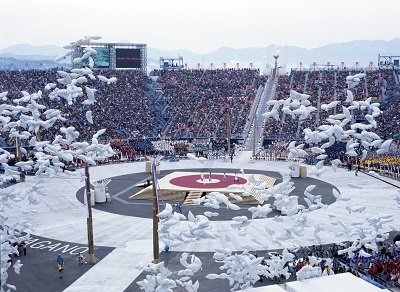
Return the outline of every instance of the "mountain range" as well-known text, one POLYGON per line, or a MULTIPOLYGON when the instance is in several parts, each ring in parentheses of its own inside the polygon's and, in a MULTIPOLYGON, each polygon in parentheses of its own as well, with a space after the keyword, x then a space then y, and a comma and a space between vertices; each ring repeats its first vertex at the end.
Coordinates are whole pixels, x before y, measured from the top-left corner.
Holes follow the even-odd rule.
MULTIPOLYGON (((341 62, 345 62, 346 66, 353 66, 357 60, 361 66, 368 66, 370 61, 377 63, 378 58, 378 54, 385 55, 400 55, 400 38, 396 38, 389 41, 379 40, 358 40, 341 43, 331 44, 320 47, 309 49, 293 46, 272 45, 265 47, 260 47, 242 48, 238 49, 227 47, 222 47, 212 52, 204 54, 200 54, 194 53, 188 50, 181 50, 167 51, 149 47, 147 52, 149 69, 159 68, 159 57, 175 58, 182 55, 184 62, 191 68, 196 68, 198 63, 201 63, 203 68, 209 68, 211 62, 216 67, 222 67, 225 62, 229 67, 233 67, 238 63, 244 67, 248 67, 251 61, 255 67, 262 68, 268 68, 274 64, 273 54, 279 51, 279 65, 286 67, 298 67, 300 60, 306 68, 315 61, 318 64, 325 64, 329 62, 333 65, 340 65, 341 62)), ((65 60, 62 64, 53 61, 56 56, 66 52, 64 48, 52 45, 40 46, 33 46, 29 44, 19 44, 5 48, 0 49, 0 69, 5 66, 7 59, 7 64, 21 62, 27 66, 33 61, 43 65, 45 61, 47 66, 55 65, 53 66, 69 66, 69 60, 65 60)))

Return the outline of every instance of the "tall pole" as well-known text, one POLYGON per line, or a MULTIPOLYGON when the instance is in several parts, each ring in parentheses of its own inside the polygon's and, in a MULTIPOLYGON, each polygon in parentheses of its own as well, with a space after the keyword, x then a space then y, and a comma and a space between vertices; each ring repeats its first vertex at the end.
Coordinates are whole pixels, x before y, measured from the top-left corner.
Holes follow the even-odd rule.
POLYGON ((278 71, 277 73, 278 67, 278 63, 277 61, 279 57, 279 52, 276 52, 273 56, 275 60, 274 72, 273 77, 274 79, 276 75, 277 77, 278 71))
POLYGON ((158 222, 159 220, 157 216, 158 212, 158 201, 156 185, 156 162, 152 161, 152 171, 153 177, 152 175, 153 181, 153 256, 154 258, 153 263, 159 263, 160 259, 159 254, 159 245, 158 226, 158 222))
POLYGON ((41 136, 39 130, 36 134, 36 139, 37 141, 41 141, 41 136))
POLYGON ((88 211, 87 224, 88 246, 89 250, 85 260, 88 264, 95 264, 97 260, 96 259, 94 253, 94 246, 93 227, 92 214, 91 201, 90 180, 89 167, 88 163, 85 163, 85 188, 87 196, 87 203, 88 211))
POLYGON ((21 157, 20 144, 20 138, 18 137, 16 137, 16 156, 15 158, 17 162, 21 161, 21 157))
POLYGON ((231 152, 231 121, 230 114, 228 111, 226 114, 226 124, 227 140, 227 145, 228 143, 227 150, 228 154, 232 153, 231 152))
POLYGON ((253 155, 255 158, 256 150, 256 117, 254 114, 253 123, 253 155))

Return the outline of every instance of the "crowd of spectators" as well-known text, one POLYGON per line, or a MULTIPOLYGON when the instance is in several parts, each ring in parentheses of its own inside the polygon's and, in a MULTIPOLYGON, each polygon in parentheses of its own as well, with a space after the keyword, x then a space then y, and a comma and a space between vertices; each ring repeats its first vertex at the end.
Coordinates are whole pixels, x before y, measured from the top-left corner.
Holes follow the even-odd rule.
MULTIPOLYGON (((382 118, 378 118, 378 130, 383 138, 390 138, 396 135, 400 135, 400 102, 396 99, 392 99, 384 96, 386 86, 396 85, 396 72, 392 69, 375 69, 366 70, 362 69, 330 70, 325 69, 323 70, 292 70, 290 75, 279 76, 274 97, 274 99, 284 99, 288 98, 290 89, 310 95, 310 102, 317 110, 310 115, 306 120, 300 122, 289 115, 281 114, 280 121, 271 118, 267 121, 264 132, 264 137, 275 139, 301 139, 302 133, 302 129, 309 128, 313 130, 317 127, 331 114, 336 112, 335 110, 327 112, 321 109, 321 105, 329 103, 336 100, 343 102, 347 99, 347 91, 346 76, 358 73, 365 72, 366 76, 353 91, 356 100, 364 99, 368 96, 375 102, 384 100, 381 108, 383 112, 382 118)), ((355 111, 354 116, 358 117, 360 113, 355 111)))
MULTIPOLYGON (((215 70, 155 70, 151 75, 158 76, 157 83, 162 90, 163 112, 169 118, 165 133, 169 138, 190 137, 222 138, 226 136, 226 120, 228 112, 231 120, 232 137, 239 137, 244 130, 257 89, 265 84, 267 77, 260 75, 258 70, 248 69, 231 69, 225 70, 217 69, 215 70)), ((154 100, 149 99, 147 92, 150 83, 148 77, 140 71, 130 70, 107 70, 96 71, 96 73, 109 77, 114 76, 119 80, 115 83, 107 84, 98 80, 90 81, 88 86, 96 89, 96 103, 91 107, 94 123, 90 124, 85 117, 85 113, 89 108, 81 104, 83 98, 79 98, 74 105, 69 105, 63 100, 57 101, 43 98, 42 103, 49 108, 60 108, 68 120, 65 124, 58 122, 55 130, 64 125, 74 125, 80 133, 80 139, 87 140, 99 129, 106 128, 108 132, 102 137, 110 141, 114 139, 137 139, 154 136, 157 117, 154 108, 154 100)), ((267 138, 282 139, 300 139, 304 127, 315 129, 330 113, 320 110, 320 106, 335 100, 344 101, 346 97, 346 76, 360 72, 360 70, 293 70, 290 75, 279 76, 274 97, 276 99, 288 98, 290 88, 310 95, 311 104, 318 109, 301 123, 289 115, 283 115, 279 121, 270 118, 266 124, 264 133, 267 138)), ((0 91, 9 91, 6 103, 12 102, 12 99, 21 97, 22 90, 32 93, 42 89, 45 98, 48 93, 43 87, 50 82, 55 82, 58 77, 56 68, 47 70, 0 71, 0 91)), ((355 97, 360 100, 368 95, 374 98, 382 99, 386 86, 395 86, 397 72, 392 69, 366 70, 366 77, 355 90, 355 97)), ((400 101, 388 98, 382 102, 383 115, 378 118, 378 133, 383 139, 400 138, 400 101)), ((13 145, 15 142, 1 136, 1 145, 13 145)), ((55 132, 48 133, 43 132, 38 135, 48 140, 55 132)), ((151 151, 149 144, 140 148, 151 151)))
POLYGON ((370 265, 368 270, 368 274, 374 279, 378 281, 382 281, 384 283, 389 283, 388 286, 394 286, 395 284, 400 285, 400 254, 398 251, 395 255, 389 254, 381 254, 377 255, 370 261, 370 265))
POLYGON ((183 149, 187 149, 189 147, 190 143, 186 140, 157 140, 152 142, 154 149, 159 152, 164 154, 165 155, 174 155, 181 152, 183 149))
POLYGON ((320 245, 316 245, 309 247, 301 247, 294 253, 295 257, 293 265, 288 267, 293 273, 297 272, 306 265, 310 265, 310 256, 321 260, 318 263, 321 269, 322 276, 328 267, 333 271, 329 274, 334 274, 346 272, 350 272, 380 287, 400 287, 400 249, 393 243, 387 241, 378 245, 378 250, 374 251, 363 247, 354 253, 350 258, 347 253, 339 255, 338 251, 351 245, 350 242, 343 243, 344 247, 336 244, 320 245), (360 253, 361 249, 365 253, 372 256, 365 256, 360 253))
POLYGON ((381 99, 385 91, 385 88, 396 85, 395 76, 395 72, 394 70, 386 69, 379 69, 381 70, 374 69, 376 70, 371 70, 367 71, 367 82, 368 94, 369 96, 374 98, 375 99, 381 99))
POLYGON ((130 158, 136 156, 136 152, 135 151, 128 142, 129 141, 119 140, 112 140, 110 144, 116 154, 116 158, 121 160, 125 158, 130 158))
MULTIPOLYGON (((241 69, 239 70, 192 70, 170 71, 157 71, 152 74, 160 75, 158 81, 163 90, 163 98, 167 100, 166 111, 172 118, 168 127, 170 133, 186 132, 193 136, 213 137, 226 135, 226 125, 225 121, 226 113, 230 113, 233 135, 242 133, 258 86, 264 85, 267 77, 261 77, 258 70, 241 69)), ((81 104, 84 98, 78 98, 76 103, 70 107, 64 100, 54 101, 44 98, 41 102, 49 108, 60 108, 68 121, 68 125, 74 125, 80 133, 80 139, 87 140, 98 130, 102 128, 108 128, 104 136, 107 140, 149 137, 153 136, 153 127, 156 123, 154 112, 151 108, 152 104, 145 96, 148 80, 147 76, 138 71, 128 70, 100 70, 95 72, 108 77, 115 76, 118 82, 110 84, 89 80, 88 86, 97 90, 96 95, 96 103, 90 108, 93 114, 94 123, 90 124, 85 117, 85 113, 89 108, 81 104)), ((6 71, 0 72, 0 91, 8 91, 8 102, 15 98, 21 97, 22 90, 32 93, 42 89, 45 97, 48 93, 43 88, 49 82, 55 83, 58 77, 56 69, 46 70, 6 71)), ((41 132, 43 139, 53 136, 54 132, 49 133, 41 132)), ((13 145, 10 141, 4 139, 2 145, 7 144, 13 145)), ((57 123, 57 128, 65 125, 61 123, 57 123)))
POLYGON ((266 159, 268 160, 285 159, 286 159, 288 154, 288 150, 287 147, 289 142, 287 141, 277 141, 272 143, 271 143, 265 151, 261 156, 266 159))
POLYGON ((222 137, 226 135, 226 113, 230 114, 233 135, 242 134, 245 125, 258 87, 266 77, 260 77, 259 70, 243 69, 234 69, 222 70, 218 69, 216 70, 183 70, 169 71, 163 70, 155 71, 151 74, 159 76, 157 81, 163 90, 163 97, 166 104, 165 110, 171 118, 169 124, 167 131, 167 136, 174 137, 222 137))
MULTIPOLYGON (((140 71, 128 70, 104 70, 96 71, 96 73, 109 77, 117 77, 117 83, 107 84, 98 80, 88 82, 88 86, 97 90, 95 95, 96 103, 90 109, 93 114, 93 125, 86 120, 85 113, 90 108, 81 104, 83 97, 77 99, 76 103, 72 105, 68 105, 65 100, 50 100, 47 96, 49 92, 44 90, 45 85, 50 82, 56 83, 58 77, 56 69, 46 70, 6 71, 0 71, 0 92, 4 91, 8 91, 8 100, 2 102, 10 102, 15 98, 21 98, 21 90, 32 93, 42 90, 44 98, 39 102, 50 108, 56 108, 60 109, 68 120, 67 126, 73 125, 80 133, 80 139, 87 140, 91 138, 93 134, 100 129, 105 128, 107 129, 105 136, 107 140, 116 139, 121 139, 140 136, 148 136, 152 134, 152 128, 155 118, 150 109, 150 103, 145 97, 145 93, 147 86, 147 76, 140 71)), ((54 131, 50 133, 43 132, 39 134, 45 139, 50 135, 54 135, 54 131)), ((56 129, 65 125, 62 123, 55 123, 56 129)), ((61 84, 57 85, 61 88, 61 84)))
POLYGON ((396 98, 391 98, 381 103, 381 107, 382 113, 377 119, 378 125, 379 125, 376 131, 379 136, 383 139, 387 139, 392 138, 399 140, 400 136, 400 100, 396 98))
POLYGON ((372 255, 367 257, 360 255, 360 251, 356 252, 353 257, 342 257, 342 259, 354 272, 362 274, 387 287, 400 287, 400 249, 393 243, 386 242, 380 246, 377 251, 370 250, 364 247, 362 249, 365 253, 372 255))
POLYGON ((391 177, 400 178, 400 151, 398 147, 397 143, 394 142, 395 147, 389 150, 389 152, 382 154, 377 154, 376 152, 372 152, 368 153, 367 157, 362 163, 363 168, 369 171, 371 170, 391 177))
POLYGON ((111 145, 116 153, 116 155, 110 159, 113 161, 122 161, 124 160, 135 161, 146 156, 150 156, 159 155, 167 157, 174 156, 186 157, 186 153, 193 152, 200 156, 205 156, 213 159, 217 155, 227 155, 227 144, 226 140, 202 139, 195 139, 192 141, 185 140, 153 139, 147 138, 145 139, 137 139, 115 140, 111 141, 111 145))
POLYGON ((307 71, 293 71, 290 73, 297 73, 290 76, 291 84, 290 89, 292 89, 300 93, 305 93, 304 88, 305 90, 306 82, 306 77, 308 73, 307 71))

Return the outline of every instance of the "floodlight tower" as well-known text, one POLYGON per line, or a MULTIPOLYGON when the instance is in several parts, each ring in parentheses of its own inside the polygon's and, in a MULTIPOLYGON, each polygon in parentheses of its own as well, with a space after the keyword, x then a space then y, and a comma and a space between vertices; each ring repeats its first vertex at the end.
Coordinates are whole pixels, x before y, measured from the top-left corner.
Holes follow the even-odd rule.
POLYGON ((278 65, 278 59, 280 55, 279 56, 279 51, 278 51, 276 52, 275 52, 273 56, 275 60, 275 64, 274 69, 275 74, 274 75, 278 74, 277 73, 278 65))

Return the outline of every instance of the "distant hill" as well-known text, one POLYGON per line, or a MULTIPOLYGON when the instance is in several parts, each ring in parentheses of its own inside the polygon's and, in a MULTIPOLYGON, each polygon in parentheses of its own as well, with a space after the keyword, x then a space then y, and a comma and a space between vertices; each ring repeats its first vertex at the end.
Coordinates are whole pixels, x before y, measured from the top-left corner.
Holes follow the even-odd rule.
MULTIPOLYGON (((187 50, 164 51, 156 48, 148 47, 148 60, 149 68, 157 68, 159 57, 174 57, 183 56, 184 63, 188 63, 190 68, 195 68, 198 63, 204 64, 205 69, 209 67, 210 63, 214 63, 215 67, 222 67, 222 63, 227 63, 231 67, 238 62, 243 66, 247 67, 251 61, 256 67, 263 68, 274 63, 273 55, 276 51, 280 52, 279 64, 287 65, 289 67, 297 67, 300 61, 307 67, 314 62, 318 64, 325 64, 329 61, 332 65, 339 65, 343 61, 348 66, 353 66, 357 60, 361 66, 368 66, 370 61, 377 62, 378 54, 396 55, 400 55, 400 37, 389 41, 377 40, 359 40, 342 43, 332 44, 312 49, 308 49, 294 46, 271 45, 266 47, 257 47, 238 49, 223 47, 206 54, 197 54, 187 50)), ((66 50, 60 47, 51 45, 45 46, 34 46, 27 44, 19 44, 4 49, 0 49, 0 58, 13 58, 19 60, 24 60, 25 62, 43 60, 53 61, 56 56, 65 52, 66 50)), ((70 63, 65 60, 63 65, 70 63)), ((0 69, 3 67, 0 61, 0 69)))
POLYGON ((13 46, 5 48, 0 50, 0 70, 12 70, 35 69, 41 69, 59 67, 70 67, 70 60, 67 59, 61 62, 56 62, 55 57, 66 52, 66 50, 60 47, 52 45, 44 46, 33 46, 29 44, 18 44, 13 46))
POLYGON ((34 46, 29 44, 18 44, 6 48, 0 49, 0 54, 11 53, 9 54, 22 55, 27 56, 32 55, 52 57, 55 57, 64 53, 67 51, 66 49, 53 45, 34 46))
POLYGON ((368 66, 370 60, 377 64, 378 54, 396 55, 400 55, 400 38, 396 38, 390 41, 375 40, 371 41, 362 40, 336 44, 332 44, 312 49, 308 49, 294 46, 288 46, 272 45, 262 48, 253 47, 253 48, 236 49, 227 47, 220 48, 210 53, 202 55, 183 50, 169 51, 163 51, 151 48, 148 49, 148 57, 157 58, 156 55, 166 57, 173 57, 182 56, 185 63, 191 64, 192 67, 197 66, 197 62, 208 65, 213 62, 216 66, 221 67, 223 63, 228 63, 232 65, 237 62, 245 66, 252 62, 259 67, 265 67, 266 64, 274 65, 273 55, 276 51, 280 52, 279 63, 296 67, 301 60, 304 66, 308 66, 314 62, 318 64, 326 64, 327 62, 338 65, 343 61, 348 66, 354 65, 356 61, 360 62, 361 66, 368 66))
POLYGON ((70 68, 70 64, 64 63, 60 63, 52 60, 44 59, 39 60, 29 59, 22 59, 6 56, 0 56, 0 70, 16 70, 39 69, 46 69, 58 67, 70 68))

